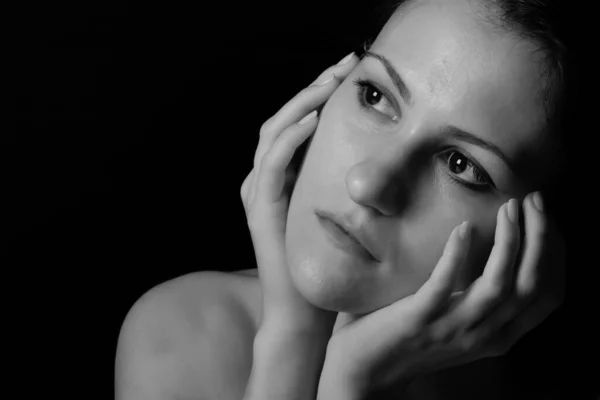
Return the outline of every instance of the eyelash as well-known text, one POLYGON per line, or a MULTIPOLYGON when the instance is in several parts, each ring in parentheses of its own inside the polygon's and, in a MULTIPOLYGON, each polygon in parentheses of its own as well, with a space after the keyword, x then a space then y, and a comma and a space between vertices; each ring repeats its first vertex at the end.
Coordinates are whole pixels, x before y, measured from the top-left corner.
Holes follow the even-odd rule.
MULTIPOLYGON (((451 181, 471 190, 479 192, 487 192, 496 187, 488 174, 474 161, 456 148, 452 148, 444 151, 440 156, 445 162, 448 169, 449 169, 448 163, 450 156, 455 152, 467 160, 467 167, 473 168, 473 174, 480 183, 473 183, 459 178, 449 170, 448 176, 451 181)), ((384 97, 389 104, 393 104, 392 103, 385 93, 370 82, 356 77, 353 82, 358 88, 358 101, 361 109, 369 111, 373 111, 373 107, 364 101, 364 94, 367 89, 375 89, 380 95, 384 97)), ((384 115, 384 114, 375 110, 379 115, 384 115)))
MULTIPOLYGON (((366 103, 364 99, 364 95, 367 89, 373 89, 379 93, 391 106, 393 103, 385 93, 384 91, 380 89, 370 82, 360 78, 356 78, 353 80, 353 84, 358 87, 358 102, 361 109, 369 111, 374 111, 372 106, 366 103)), ((395 121, 396 117, 392 118, 382 113, 375 110, 378 114, 387 117, 395 121)))
POLYGON ((455 148, 451 148, 440 154, 440 158, 444 161, 447 168, 450 169, 448 164, 450 156, 454 153, 458 154, 467 160, 467 168, 469 167, 473 168, 473 174, 478 182, 482 183, 474 183, 458 178, 456 174, 450 171, 448 172, 448 176, 451 181, 472 190, 479 192, 487 192, 496 187, 492 180, 482 167, 481 167, 469 157, 459 150, 455 148))

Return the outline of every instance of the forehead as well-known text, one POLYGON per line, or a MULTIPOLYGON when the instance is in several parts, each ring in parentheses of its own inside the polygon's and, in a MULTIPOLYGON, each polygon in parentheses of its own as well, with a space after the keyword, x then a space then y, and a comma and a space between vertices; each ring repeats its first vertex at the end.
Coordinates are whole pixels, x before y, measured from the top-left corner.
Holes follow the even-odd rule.
POLYGON ((540 77, 540 64, 541 56, 532 43, 487 24, 468 0, 434 0, 430 1, 417 1, 404 9, 399 9, 387 22, 371 48, 387 57, 406 81, 415 98, 415 105, 433 109, 443 118, 489 139, 493 138, 495 143, 514 156, 544 140, 542 129, 545 124, 545 114, 543 104, 539 96, 543 83, 540 77))

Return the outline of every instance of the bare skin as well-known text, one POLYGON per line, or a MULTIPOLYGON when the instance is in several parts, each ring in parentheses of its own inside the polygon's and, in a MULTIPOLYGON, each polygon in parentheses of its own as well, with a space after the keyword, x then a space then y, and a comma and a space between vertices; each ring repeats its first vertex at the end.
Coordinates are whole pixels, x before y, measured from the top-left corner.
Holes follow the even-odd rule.
POLYGON ((202 272, 188 274, 163 283, 152 289, 139 299, 128 314, 121 331, 116 359, 116 399, 125 400, 148 399, 241 399, 245 388, 252 364, 252 346, 261 318, 261 297, 259 281, 254 270, 245 270, 234 273, 202 272))
MULTIPOLYGON (((192 399, 242 399, 252 365, 252 344, 262 319, 261 290, 256 269, 247 269, 231 273, 209 272, 192 273, 164 283, 154 288, 139 300, 127 317, 121 334, 117 356, 117 400, 192 399), (128 358, 126 353, 137 352, 137 356, 128 358), (154 334, 147 329, 152 323, 154 334), (134 346, 127 346, 132 341, 134 346)), ((511 394, 509 377, 495 357, 432 374, 412 383, 402 398, 409 399, 447 399, 460 394, 461 398, 517 398, 517 392, 511 394)))
MULTIPOLYGON (((447 348, 482 358, 476 347, 447 345, 443 332, 460 332, 463 325, 472 326, 479 313, 490 314, 495 305, 514 321, 529 328, 510 339, 510 344, 540 322, 562 300, 552 301, 547 311, 520 313, 531 298, 540 299, 543 245, 542 213, 534 211, 532 197, 522 203, 526 223, 523 259, 515 263, 518 242, 517 211, 510 216, 508 199, 522 199, 548 177, 529 177, 530 185, 519 184, 524 175, 512 173, 488 147, 456 142, 444 127, 454 124, 486 136, 517 160, 530 160, 524 156, 544 144, 542 108, 533 94, 538 88, 539 64, 527 44, 488 32, 473 20, 469 1, 436 0, 390 20, 373 46, 371 56, 332 67, 262 126, 254 167, 241 189, 262 281, 252 269, 234 273, 196 272, 159 285, 137 301, 124 322, 118 346, 116 364, 116 400, 217 399, 314 398, 311 388, 320 371, 318 352, 325 353, 323 333, 335 323, 327 364, 332 390, 319 390, 320 399, 367 398, 360 390, 354 397, 344 397, 344 390, 365 376, 379 378, 387 361, 407 365, 407 393, 387 388, 391 399, 518 398, 498 358, 487 358, 413 378, 412 362, 421 368, 425 354, 444 356, 447 348), (448 309, 435 327, 396 313, 431 303, 426 293, 450 293, 454 279, 441 279, 444 275, 444 255, 460 254, 455 228, 468 219, 472 223, 473 271, 465 269, 456 290, 471 288, 448 309), (377 257, 350 257, 313 232, 323 233, 314 216, 315 207, 335 211, 356 227, 361 223, 377 257), (291 152, 314 132, 314 136, 292 198, 282 187, 291 152), (382 65, 376 59, 381 52, 404 77, 415 101, 400 99, 382 65), (451 177, 477 181, 474 164, 481 164, 498 184, 495 190, 477 191, 451 177), (462 160, 465 170, 452 168, 443 151, 460 145, 469 148, 479 162, 462 160), (301 118, 327 101, 320 115, 302 123, 301 118), (432 351, 423 351, 418 340, 431 335, 432 351), (401 350, 410 357, 397 357, 389 348, 401 350), (335 375, 337 371, 351 371, 346 380, 335 375), (447 254, 445 244, 449 237, 455 245, 447 254), (486 267, 482 279, 471 281, 486 267), (378 340, 387 346, 368 346, 378 340), (518 266, 518 280, 510 278, 518 266), (366 313, 375 318, 359 318, 366 313)), ((533 398, 554 398, 546 393, 533 398)))

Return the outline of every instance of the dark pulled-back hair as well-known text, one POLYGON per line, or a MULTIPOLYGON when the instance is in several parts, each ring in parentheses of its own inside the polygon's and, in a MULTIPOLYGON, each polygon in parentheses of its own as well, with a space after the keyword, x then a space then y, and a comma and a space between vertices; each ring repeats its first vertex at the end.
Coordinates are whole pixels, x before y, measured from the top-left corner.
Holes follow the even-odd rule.
MULTIPOLYGON (((540 187, 546 208, 566 242, 566 297, 564 303, 544 325, 547 329, 536 329, 517 345, 517 351, 511 350, 509 367, 522 382, 532 388, 545 387, 549 381, 556 385, 552 398, 580 399, 597 398, 598 382, 594 369, 588 367, 586 360, 599 356, 597 323, 588 322, 595 309, 591 304, 598 304, 597 280, 589 277, 596 273, 589 260, 597 259, 596 251, 598 227, 594 217, 598 201, 594 191, 597 179, 597 148, 594 144, 596 136, 597 94, 592 88, 597 67, 595 61, 595 25, 589 21, 596 16, 591 8, 587 11, 581 4, 564 0, 469 0, 482 22, 533 44, 532 48, 540 55, 540 73, 545 83, 540 94, 546 113, 547 128, 556 145, 552 150, 554 171, 549 180, 540 187)), ((371 17, 361 31, 361 37, 366 40, 358 51, 368 48, 392 15, 401 7, 407 7, 401 12, 408 12, 420 0, 382 0, 372 11, 371 17)))

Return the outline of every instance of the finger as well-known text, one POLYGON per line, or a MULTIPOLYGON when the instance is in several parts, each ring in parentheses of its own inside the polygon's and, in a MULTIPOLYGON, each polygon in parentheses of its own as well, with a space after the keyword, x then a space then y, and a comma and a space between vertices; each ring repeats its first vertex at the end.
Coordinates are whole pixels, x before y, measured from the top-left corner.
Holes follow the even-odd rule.
POLYGON ((257 168, 253 168, 253 172, 248 191, 248 197, 249 195, 248 202, 248 206, 249 208, 254 200, 256 189, 257 183, 256 185, 257 177, 259 172, 258 172, 257 168))
POLYGON ((544 321, 558 308, 559 304, 548 297, 544 298, 538 298, 533 301, 524 309, 520 310, 516 317, 510 319, 502 325, 498 324, 501 320, 492 321, 496 323, 483 324, 473 333, 480 336, 483 340, 488 342, 487 347, 489 356, 500 356, 509 352, 511 348, 529 332, 538 326, 544 321))
MULTIPOLYGON (((282 192, 287 192, 291 190, 294 186, 298 176, 297 171, 292 168, 286 168, 285 171, 284 186, 283 184, 282 192)), ((253 168, 249 192, 249 198, 247 202, 249 208, 254 200, 257 185, 256 184, 256 178, 257 174, 255 174, 253 168)))
POLYGON ((338 87, 339 83, 333 75, 320 86, 309 86, 304 89, 278 111, 272 118, 265 122, 261 128, 260 139, 254 159, 254 167, 258 168, 263 157, 269 150, 280 134, 288 127, 296 123, 309 113, 324 103, 338 87))
POLYGON ((252 169, 248 175, 246 177, 241 187, 240 193, 243 204, 245 209, 247 210, 249 204, 248 199, 249 201, 249 190, 251 185, 253 181, 254 173, 255 169, 252 169))
POLYGON ((333 74, 340 79, 344 79, 353 69, 358 63, 360 61, 358 57, 352 52, 339 61, 338 64, 332 66, 323 71, 319 76, 312 84, 317 85, 329 76, 333 74))
POLYGON ((375 334, 378 340, 366 340, 361 346, 371 346, 376 347, 378 352, 394 351, 386 348, 403 339, 398 335, 406 335, 412 339, 415 335, 424 336, 420 327, 427 324, 438 311, 445 306, 452 293, 458 273, 468 253, 472 233, 470 223, 466 221, 454 228, 450 235, 443 252, 431 276, 413 296, 414 305, 410 303, 407 314, 406 302, 402 301, 394 303, 384 308, 363 317, 360 324, 355 325, 351 331, 354 338, 372 338, 375 334), (402 332, 398 331, 397 321, 404 321, 402 332))
MULTIPOLYGON (((535 206, 534 199, 537 194, 529 195, 524 204, 525 211, 524 220, 525 228, 524 249, 516 282, 516 286, 520 296, 524 298, 533 298, 538 290, 542 276, 543 253, 545 248, 545 243, 548 238, 549 228, 547 219, 542 211, 535 206)), ((548 251, 552 249, 547 248, 548 251)))
POLYGON ((482 276, 477 279, 466 292, 463 300, 452 312, 448 317, 447 325, 451 325, 453 329, 467 330, 472 329, 486 317, 508 297, 512 290, 515 260, 518 254, 520 237, 518 222, 518 203, 514 198, 500 207, 497 216, 497 225, 494 245, 482 276))
POLYGON ((317 125, 317 112, 313 111, 298 123, 288 128, 281 134, 268 152, 261 163, 259 174, 257 180, 256 197, 260 193, 261 199, 267 202, 273 202, 277 201, 281 198, 283 189, 286 183, 286 169, 290 162, 296 150, 314 131, 317 125))
POLYGON ((343 64, 334 66, 329 68, 325 71, 309 86, 304 89, 282 107, 275 115, 265 122, 261 128, 261 138, 259 144, 259 148, 255 156, 255 167, 257 165, 280 133, 288 127, 297 122, 311 111, 315 109, 324 103, 328 99, 339 84, 352 70, 356 65, 358 59, 352 52, 349 59, 343 64))
POLYGON ((524 251, 519 267, 515 288, 509 300, 490 315, 482 324, 486 325, 487 329, 496 330, 513 320, 533 301, 549 302, 557 307, 562 303, 564 295, 564 281, 560 272, 564 269, 564 259, 559 256, 551 258, 548 263, 551 270, 559 270, 559 274, 552 274, 553 271, 542 271, 544 263, 542 252, 553 250, 562 252, 561 246, 558 242, 550 248, 551 244, 547 241, 549 227, 545 216, 535 205, 533 199, 535 194, 526 197, 523 205, 524 213, 525 235, 523 247, 524 251), (541 276, 545 272, 548 276, 556 275, 556 282, 551 279, 545 280, 546 285, 541 286, 540 282, 544 281, 541 276))
POLYGON ((504 210, 499 217, 499 223, 503 225, 501 232, 496 232, 495 244, 493 248, 485 268, 483 276, 485 280, 488 280, 490 286, 496 288, 496 292, 503 293, 510 292, 513 286, 513 279, 515 267, 515 263, 520 247, 519 208, 518 201, 514 198, 505 203, 504 210), (499 242, 498 246, 495 245, 499 242))
POLYGON ((464 262, 468 253, 471 237, 471 229, 469 221, 465 221, 453 230, 448 241, 445 246, 444 251, 431 276, 419 290, 415 294, 415 300, 417 304, 418 312, 422 314, 425 319, 430 318, 440 308, 445 305, 451 295, 460 268, 464 262))

